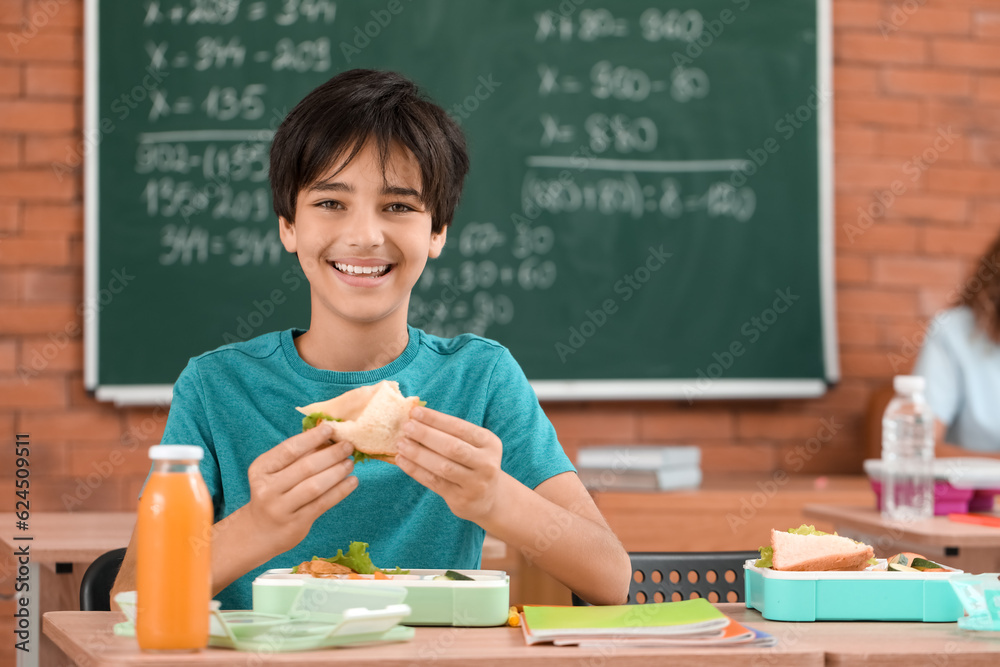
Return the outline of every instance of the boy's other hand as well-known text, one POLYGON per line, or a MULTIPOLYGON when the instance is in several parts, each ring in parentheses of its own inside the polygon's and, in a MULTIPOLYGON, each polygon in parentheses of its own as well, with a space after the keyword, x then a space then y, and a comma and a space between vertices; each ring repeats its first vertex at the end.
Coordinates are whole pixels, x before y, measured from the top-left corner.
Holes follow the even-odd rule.
POLYGON ((314 521, 323 513, 341 501, 357 487, 358 479, 350 474, 353 469, 353 462, 349 457, 355 448, 348 442, 328 443, 333 429, 330 422, 323 422, 317 427, 291 437, 256 458, 248 470, 251 499, 244 508, 261 535, 274 542, 279 554, 297 545, 308 533, 314 521))
POLYGON ((501 474, 502 443, 496 435, 487 429, 458 418, 424 407, 417 407, 410 412, 410 420, 402 427, 407 435, 399 441, 396 463, 410 477, 441 496, 455 515, 461 518, 478 523, 491 512, 495 505, 501 474))

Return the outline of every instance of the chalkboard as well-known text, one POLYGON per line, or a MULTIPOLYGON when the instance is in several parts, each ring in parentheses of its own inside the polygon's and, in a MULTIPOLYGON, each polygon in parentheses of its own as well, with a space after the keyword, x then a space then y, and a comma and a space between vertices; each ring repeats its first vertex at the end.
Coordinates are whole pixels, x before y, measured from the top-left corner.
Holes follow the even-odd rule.
POLYGON ((155 0, 87 4, 86 163, 86 384, 99 398, 137 404, 169 399, 170 387, 189 357, 235 340, 308 323, 308 286, 296 262, 280 245, 267 179, 268 144, 282 118, 309 90, 339 72, 358 67, 396 70, 408 76, 459 122, 468 136, 472 167, 444 254, 428 265, 411 298, 409 321, 430 333, 449 336, 468 331, 502 341, 518 359, 542 399, 819 396, 838 376, 832 290, 829 2, 813 0, 621 0, 601 6, 582 0, 378 0, 373 2, 212 0, 155 0))

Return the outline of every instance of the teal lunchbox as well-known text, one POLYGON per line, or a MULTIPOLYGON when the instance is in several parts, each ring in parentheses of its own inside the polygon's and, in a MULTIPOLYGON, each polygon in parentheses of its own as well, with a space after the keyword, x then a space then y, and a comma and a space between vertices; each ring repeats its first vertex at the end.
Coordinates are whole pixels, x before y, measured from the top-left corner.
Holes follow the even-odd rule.
MULTIPOLYGON (((411 608, 411 614, 400 622, 405 625, 429 625, 478 627, 503 625, 507 622, 509 609, 509 577, 505 572, 496 570, 456 570, 461 574, 471 577, 472 581, 434 579, 446 570, 428 569, 413 569, 406 575, 392 575, 386 580, 366 578, 350 582, 369 586, 373 592, 385 587, 403 587, 407 593, 403 602, 411 608)), ((303 581, 313 577, 308 574, 291 574, 290 569, 271 569, 257 577, 252 584, 253 611, 268 614, 287 614, 303 581)))
POLYGON ((754 566, 755 559, 745 562, 745 606, 759 610, 765 619, 783 621, 899 621, 954 622, 964 616, 963 606, 949 583, 951 577, 962 574, 959 570, 947 572, 902 572, 886 571, 884 559, 870 570, 847 572, 838 571, 804 572, 779 571, 754 566))

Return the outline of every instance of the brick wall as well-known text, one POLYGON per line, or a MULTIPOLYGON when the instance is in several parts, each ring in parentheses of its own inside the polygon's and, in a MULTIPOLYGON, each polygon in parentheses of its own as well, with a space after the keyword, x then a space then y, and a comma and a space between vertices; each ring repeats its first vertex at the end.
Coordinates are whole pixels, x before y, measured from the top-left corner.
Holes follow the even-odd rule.
MULTIPOLYGON (((897 370, 908 371, 924 323, 962 283, 966 269, 1000 227, 1000 0, 910 0, 894 2, 834 0, 837 311, 843 381, 821 400, 683 403, 665 402, 554 404, 545 406, 570 453, 582 444, 626 441, 695 443, 703 446, 705 470, 770 470, 785 466, 785 453, 821 433, 824 423, 835 425, 836 435, 801 468, 805 472, 859 472, 863 448, 863 421, 870 394, 897 370), (928 151, 921 166, 912 161, 928 151)), ((75 320, 82 297, 82 179, 80 173, 59 180, 50 164, 67 159, 81 140, 82 50, 82 0, 0 0, 0 433, 28 432, 32 442, 32 510, 64 510, 68 497, 77 510, 131 509, 147 467, 144 446, 112 460, 121 437, 129 432, 149 445, 157 441, 164 420, 147 409, 117 409, 95 402, 82 389, 82 342, 51 337, 75 320), (30 363, 36 353, 52 357, 42 373, 25 384, 16 374, 17 365, 30 363), (115 472, 93 489, 84 480, 106 468, 111 461, 115 472), (9 34, 31 36, 12 45, 9 34)), ((0 485, 7 489, 13 472, 8 456, 0 467, 0 485)), ((0 578, 0 595, 10 592, 12 580, 0 578)), ((0 616, 8 616, 9 602, 0 601, 0 616)))

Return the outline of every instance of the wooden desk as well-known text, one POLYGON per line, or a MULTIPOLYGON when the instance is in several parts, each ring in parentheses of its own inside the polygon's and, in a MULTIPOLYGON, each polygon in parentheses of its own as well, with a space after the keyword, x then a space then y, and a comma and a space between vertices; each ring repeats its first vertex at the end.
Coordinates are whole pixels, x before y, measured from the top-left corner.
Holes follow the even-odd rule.
POLYGON ((857 507, 823 505, 806 505, 804 512, 808 517, 832 523, 838 533, 872 545, 877 557, 887 557, 905 550, 920 553, 932 559, 940 559, 946 564, 972 573, 1000 572, 1000 529, 996 528, 952 522, 945 517, 936 517, 916 522, 888 522, 873 506, 857 507))
MULTIPOLYGON (((15 651, 18 667, 62 667, 73 664, 40 630, 40 615, 51 610, 79 610, 79 590, 83 572, 97 557, 110 550, 127 546, 135 521, 135 513, 109 513, 99 512, 49 513, 35 512, 30 515, 29 530, 14 536, 15 514, 0 514, 0 540, 7 563, 14 565, 13 574, 18 571, 18 560, 10 558, 22 547, 29 546, 28 592, 15 592, 15 598, 28 597, 30 652, 15 651), (14 540, 18 536, 31 536, 31 540, 14 540)), ((11 619, 6 617, 2 625, 4 637, 13 637, 11 619)))
POLYGON ((51 612, 44 615, 44 631, 68 654, 87 667, 181 667, 203 665, 259 665, 308 666, 338 663, 385 666, 448 665, 551 667, 590 665, 662 665, 713 667, 722 665, 797 666, 840 665, 846 667, 937 665, 959 667, 1000 663, 1000 643, 986 634, 961 631, 955 623, 782 623, 763 620, 759 613, 740 604, 720 604, 719 608, 736 620, 777 636, 779 644, 771 648, 677 649, 606 648, 586 650, 572 647, 526 646, 518 628, 417 628, 414 640, 400 644, 272 655, 251 654, 211 648, 199 653, 180 656, 143 655, 132 638, 114 637, 112 627, 125 617, 118 612, 51 612))
MULTIPOLYGON (((31 536, 31 540, 15 540, 12 529, 16 521, 14 513, 0 514, 0 526, 8 528, 0 532, 0 541, 8 559, 25 545, 29 545, 28 593, 15 592, 15 598, 23 596, 30 599, 28 625, 31 652, 15 651, 18 667, 67 667, 73 664, 40 630, 40 615, 48 611, 79 610, 79 592, 82 576, 88 566, 99 556, 111 550, 127 546, 135 524, 135 512, 66 512, 46 513, 36 512, 31 514, 29 528, 22 536, 31 536)), ((500 539, 487 535, 483 549, 484 568, 498 570, 508 557, 506 545, 500 539)), ((12 637, 13 618, 6 617, 0 626, 3 636, 12 637)), ((13 567, 11 578, 16 580, 18 564, 15 558, 7 563, 13 567)))

